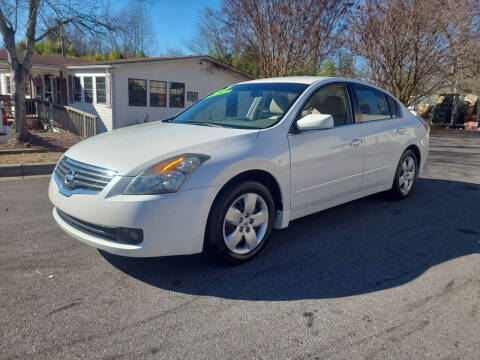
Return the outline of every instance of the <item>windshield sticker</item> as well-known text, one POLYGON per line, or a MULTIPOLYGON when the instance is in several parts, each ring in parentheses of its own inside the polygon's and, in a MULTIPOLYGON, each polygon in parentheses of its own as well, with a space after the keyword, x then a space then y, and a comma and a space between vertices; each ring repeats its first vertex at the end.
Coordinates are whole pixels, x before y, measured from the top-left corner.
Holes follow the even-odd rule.
POLYGON ((210 98, 216 96, 225 94, 230 93, 233 89, 233 85, 231 85, 227 87, 219 90, 213 93, 206 97, 206 98, 210 98))

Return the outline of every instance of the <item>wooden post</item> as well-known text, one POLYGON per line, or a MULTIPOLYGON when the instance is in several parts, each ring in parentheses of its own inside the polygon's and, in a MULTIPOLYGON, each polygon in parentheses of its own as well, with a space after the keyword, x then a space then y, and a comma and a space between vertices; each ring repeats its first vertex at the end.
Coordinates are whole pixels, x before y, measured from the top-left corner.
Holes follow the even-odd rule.
POLYGON ((50 126, 53 130, 54 117, 53 104, 53 102, 50 102, 49 105, 49 120, 50 126))

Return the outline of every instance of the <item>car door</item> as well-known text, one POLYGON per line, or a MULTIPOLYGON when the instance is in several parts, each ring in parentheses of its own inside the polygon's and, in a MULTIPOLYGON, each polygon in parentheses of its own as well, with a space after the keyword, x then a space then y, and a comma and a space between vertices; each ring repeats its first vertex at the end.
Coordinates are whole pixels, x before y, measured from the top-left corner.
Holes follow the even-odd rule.
POLYGON ((332 84, 321 88, 308 99, 295 120, 312 113, 332 114, 334 121, 334 127, 330 129, 319 130, 293 131, 288 136, 291 160, 291 207, 294 212, 344 197, 360 190, 363 173, 363 164, 364 144, 361 126, 353 122, 353 114, 348 87, 344 84, 332 84))
POLYGON ((362 85, 352 84, 351 87, 357 115, 356 118, 363 130, 365 145, 364 173, 362 186, 362 190, 373 188, 377 186, 387 185, 391 185, 405 139, 408 135, 407 130, 403 125, 403 119, 399 115, 398 105, 395 100, 383 92, 367 86, 362 85))

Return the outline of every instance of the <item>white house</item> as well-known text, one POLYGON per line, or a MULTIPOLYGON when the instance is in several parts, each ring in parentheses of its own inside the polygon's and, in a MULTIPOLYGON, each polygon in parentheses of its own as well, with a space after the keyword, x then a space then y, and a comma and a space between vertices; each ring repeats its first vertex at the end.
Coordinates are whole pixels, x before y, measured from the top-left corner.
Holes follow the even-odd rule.
MULTIPOLYGON (((229 85, 251 79, 250 75, 208 56, 188 56, 98 61, 87 61, 79 59, 50 56, 34 55, 30 81, 27 87, 27 96, 51 101, 57 104, 70 106, 98 116, 97 131, 102 132, 146 121, 154 121, 169 118, 213 91, 229 85)), ((8 68, 6 53, 0 51, 0 86, 2 94, 13 94, 12 75, 8 68)))

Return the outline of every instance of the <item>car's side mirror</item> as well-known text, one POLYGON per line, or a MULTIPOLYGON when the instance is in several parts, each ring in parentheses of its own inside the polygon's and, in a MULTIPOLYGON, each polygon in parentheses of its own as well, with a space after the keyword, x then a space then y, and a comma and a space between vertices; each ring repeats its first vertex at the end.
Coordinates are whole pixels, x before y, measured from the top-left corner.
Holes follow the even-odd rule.
POLYGON ((314 130, 329 129, 334 127, 334 121, 332 115, 326 114, 310 114, 298 120, 296 124, 298 131, 309 130, 314 130))

